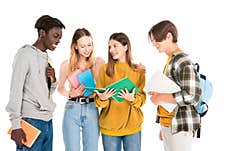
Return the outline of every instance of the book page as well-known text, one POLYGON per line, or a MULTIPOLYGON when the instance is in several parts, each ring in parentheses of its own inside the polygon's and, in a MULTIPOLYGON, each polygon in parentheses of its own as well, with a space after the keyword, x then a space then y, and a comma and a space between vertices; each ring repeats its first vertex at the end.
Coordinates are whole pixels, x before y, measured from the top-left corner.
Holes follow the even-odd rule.
POLYGON ((96 91, 100 92, 101 93, 102 93, 107 90, 104 88, 97 88, 89 87, 85 87, 86 90, 92 92, 92 93, 96 91))
MULTIPOLYGON (((160 71, 156 71, 152 76, 149 82, 150 86, 149 92, 150 91, 161 93, 173 93, 181 91, 180 87, 173 81, 170 79, 165 75, 161 72, 160 71)), ((160 105, 163 106, 169 113, 172 112, 177 105, 178 104, 169 103, 165 102, 160 105)))

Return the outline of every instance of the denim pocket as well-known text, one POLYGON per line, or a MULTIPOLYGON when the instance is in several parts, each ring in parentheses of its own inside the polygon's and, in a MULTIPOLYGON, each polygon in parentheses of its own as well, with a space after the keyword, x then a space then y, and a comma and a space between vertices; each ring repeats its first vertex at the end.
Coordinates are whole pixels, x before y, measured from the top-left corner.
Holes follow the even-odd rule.
POLYGON ((42 121, 37 119, 27 118, 26 117, 22 119, 34 126, 36 125, 40 125, 40 121, 41 123, 42 121))
POLYGON ((71 101, 67 101, 65 105, 65 109, 72 109, 74 107, 75 103, 76 102, 71 101))

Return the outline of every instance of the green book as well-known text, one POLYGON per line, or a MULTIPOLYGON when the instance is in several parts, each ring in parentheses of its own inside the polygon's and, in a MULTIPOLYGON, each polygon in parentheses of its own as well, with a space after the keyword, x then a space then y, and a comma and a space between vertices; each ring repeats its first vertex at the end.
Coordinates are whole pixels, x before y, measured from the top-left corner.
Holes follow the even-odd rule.
POLYGON ((96 91, 101 92, 99 93, 103 93, 106 89, 107 88, 101 88, 89 87, 85 87, 86 90, 92 92, 92 93, 96 91))
POLYGON ((120 92, 122 90, 126 89, 131 93, 134 88, 136 88, 135 93, 139 92, 139 88, 127 77, 125 78, 124 78, 111 84, 104 88, 99 88, 85 87, 86 90, 93 92, 96 90, 100 92, 101 93, 102 93, 108 88, 114 88, 116 92, 115 95, 114 95, 110 98, 113 99, 119 102, 122 102, 124 99, 118 96, 118 92, 120 92))

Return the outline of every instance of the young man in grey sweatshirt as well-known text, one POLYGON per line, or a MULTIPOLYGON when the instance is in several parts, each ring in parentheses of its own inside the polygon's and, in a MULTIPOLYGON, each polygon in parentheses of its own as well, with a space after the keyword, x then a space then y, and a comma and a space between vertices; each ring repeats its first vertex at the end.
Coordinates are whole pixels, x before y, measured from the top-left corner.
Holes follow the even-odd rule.
POLYGON ((62 36, 62 29, 65 27, 61 21, 48 15, 44 15, 39 18, 36 22, 35 27, 38 32, 38 40, 32 45, 26 45, 19 49, 15 56, 13 64, 13 68, 10 91, 10 96, 9 101, 6 107, 6 111, 9 112, 10 118, 12 125, 12 130, 11 139, 15 141, 17 145, 17 151, 23 150, 30 151, 51 151, 52 149, 53 134, 52 119, 52 113, 55 107, 55 103, 51 101, 50 96, 55 89, 57 85, 55 74, 54 70, 48 62, 48 54, 46 50, 54 51, 56 47, 59 43, 62 36), (41 133, 34 143, 30 148, 26 147, 22 142, 26 142, 26 135, 22 129, 20 123, 22 119, 39 129, 41 133))

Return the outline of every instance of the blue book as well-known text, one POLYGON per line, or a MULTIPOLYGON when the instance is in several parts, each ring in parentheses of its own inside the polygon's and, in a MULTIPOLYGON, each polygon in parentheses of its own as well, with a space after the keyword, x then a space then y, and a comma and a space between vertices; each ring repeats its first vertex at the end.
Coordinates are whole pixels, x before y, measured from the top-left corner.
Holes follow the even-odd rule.
MULTIPOLYGON (((96 86, 94 78, 90 69, 88 69, 84 71, 79 74, 78 74, 77 78, 78 76, 78 80, 80 84, 84 84, 86 88, 87 87, 95 88, 96 86)), ((88 96, 93 93, 93 92, 85 90, 84 95, 84 96, 88 96)))

